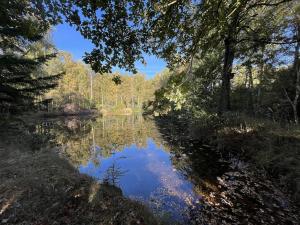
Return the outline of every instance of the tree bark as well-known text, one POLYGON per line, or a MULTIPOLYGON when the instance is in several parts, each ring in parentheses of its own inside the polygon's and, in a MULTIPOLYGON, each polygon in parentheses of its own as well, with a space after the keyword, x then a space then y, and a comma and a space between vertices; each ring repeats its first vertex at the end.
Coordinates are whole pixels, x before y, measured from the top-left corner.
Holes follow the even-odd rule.
POLYGON ((298 114, 297 105, 293 105, 294 120, 295 124, 298 124, 299 123, 298 114))
POLYGON ((297 31, 297 43, 295 48, 294 65, 294 70, 296 77, 295 97, 293 103, 294 119, 296 124, 298 124, 299 121, 298 116, 298 101, 300 93, 300 64, 299 59, 300 41, 300 24, 297 24, 296 33, 297 31))
POLYGON ((285 88, 284 90, 285 94, 293 110, 295 124, 297 124, 299 123, 298 110, 298 102, 300 95, 300 62, 299 58, 300 42, 300 24, 297 24, 296 28, 296 32, 297 42, 295 47, 294 62, 293 70, 295 74, 296 81, 295 86, 295 96, 293 100, 289 97, 288 93, 285 88))
POLYGON ((248 87, 247 87, 249 91, 249 98, 248 107, 249 113, 254 114, 254 109, 253 92, 253 81, 252 70, 252 66, 253 65, 249 64, 247 66, 248 79, 249 77, 248 83, 248 87))
POLYGON ((234 46, 233 48, 234 43, 232 39, 227 37, 224 41, 225 48, 224 59, 223 69, 222 78, 222 83, 220 100, 219 109, 219 113, 222 113, 230 110, 231 108, 230 96, 231 84, 230 80, 232 79, 232 69, 234 57, 234 46))
POLYGON ((260 107, 262 102, 262 85, 263 79, 265 68, 264 56, 265 52, 265 47, 263 47, 261 51, 261 57, 259 63, 259 72, 258 76, 259 82, 257 90, 257 98, 256 105, 257 103, 258 107, 260 107))
POLYGON ((103 84, 101 84, 101 91, 100 89, 101 93, 101 103, 103 109, 104 107, 104 100, 103 87, 102 88, 103 84))
POLYGON ((93 100, 93 77, 91 73, 90 75, 90 102, 94 101, 93 100))

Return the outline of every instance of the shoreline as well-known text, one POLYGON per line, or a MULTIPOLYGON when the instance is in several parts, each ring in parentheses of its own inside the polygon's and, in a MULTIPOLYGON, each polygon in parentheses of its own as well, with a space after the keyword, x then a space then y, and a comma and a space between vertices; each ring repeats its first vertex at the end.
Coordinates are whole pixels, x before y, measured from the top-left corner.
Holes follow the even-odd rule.
POLYGON ((1 218, 0 222, 4 224, 24 224, 24 222, 30 224, 100 224, 154 224, 159 224, 154 217, 146 207, 140 203, 123 196, 121 189, 110 185, 97 182, 93 179, 85 175, 80 174, 64 157, 59 155, 59 148, 42 145, 37 149, 30 146, 37 141, 35 136, 19 128, 20 133, 11 128, 3 130, 3 126, 0 133, 1 140, 0 145, 0 212, 1 218))

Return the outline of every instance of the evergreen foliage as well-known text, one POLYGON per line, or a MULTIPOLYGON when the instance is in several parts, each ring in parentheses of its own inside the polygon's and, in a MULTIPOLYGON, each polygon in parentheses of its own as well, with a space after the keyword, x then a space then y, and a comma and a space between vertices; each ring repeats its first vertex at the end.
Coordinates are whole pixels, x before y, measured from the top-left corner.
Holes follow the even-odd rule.
POLYGON ((49 47, 44 43, 44 50, 42 55, 34 51, 33 45, 39 42, 46 42, 42 39, 51 26, 51 18, 47 15, 46 11, 39 7, 38 2, 34 2, 26 0, 15 0, 11 1, 1 1, 0 6, 0 93, 0 106, 2 111, 9 110, 24 109, 24 106, 32 105, 38 96, 44 93, 48 90, 55 87, 60 74, 52 75, 47 75, 40 69, 48 60, 56 55, 53 47, 49 47))

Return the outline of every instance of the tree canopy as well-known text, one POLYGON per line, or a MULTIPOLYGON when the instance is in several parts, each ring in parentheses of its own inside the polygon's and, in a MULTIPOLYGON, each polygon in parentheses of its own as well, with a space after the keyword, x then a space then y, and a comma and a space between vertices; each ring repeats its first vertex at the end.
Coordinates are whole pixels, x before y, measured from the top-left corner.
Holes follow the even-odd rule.
POLYGON ((217 0, 209 1, 188 1, 184 0, 152 1, 137 1, 133 0, 125 1, 75 1, 71 0, 63 1, 52 0, 50 6, 54 5, 68 22, 76 27, 84 37, 91 40, 95 47, 90 53, 86 53, 84 61, 90 64, 93 70, 97 72, 109 72, 113 66, 118 66, 131 71, 135 71, 134 63, 138 60, 143 61, 143 52, 155 54, 168 62, 169 67, 173 69, 179 65, 188 65, 193 63, 194 58, 201 57, 219 45, 223 52, 222 87, 219 103, 219 112, 230 110, 230 86, 233 75, 232 70, 233 63, 239 56, 259 47, 270 43, 283 44, 292 44, 297 42, 295 35, 291 35, 290 18, 294 18, 296 11, 291 9, 298 4, 289 0, 247 0, 221 1, 217 0), (275 10, 280 15, 273 16, 275 10))

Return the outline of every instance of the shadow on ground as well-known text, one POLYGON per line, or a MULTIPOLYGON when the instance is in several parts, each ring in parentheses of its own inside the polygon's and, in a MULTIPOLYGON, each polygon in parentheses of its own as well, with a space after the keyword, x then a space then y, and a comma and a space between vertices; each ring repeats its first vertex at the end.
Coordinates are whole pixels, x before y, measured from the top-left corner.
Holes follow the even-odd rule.
MULTIPOLYGON (((284 137, 275 136, 275 133, 262 132, 261 130, 236 127, 235 126, 218 128, 210 127, 202 127, 197 124, 189 123, 185 120, 177 120, 165 118, 158 118, 155 122, 165 141, 170 146, 173 164, 179 170, 194 184, 194 191, 202 196, 202 200, 191 209, 192 224, 284 224, 299 224, 299 209, 295 200, 296 191, 294 190, 294 195, 283 187, 278 183, 278 174, 285 175, 282 171, 279 173, 270 174, 275 167, 280 159, 282 163, 291 158, 292 153, 283 152, 289 149, 295 151, 297 146, 300 142, 296 145, 295 140, 280 140, 284 137), (269 154, 274 157, 272 161, 266 163, 260 164, 258 160, 263 161, 262 155, 269 154), (289 148, 279 148, 288 144, 289 148), (274 151, 271 155, 269 151, 274 151), (271 162, 274 164, 271 168, 271 162), (270 168, 264 167, 268 165, 270 168)), ((296 174, 298 171, 292 168, 293 164, 286 164, 288 167, 281 166, 280 169, 291 169, 287 174, 293 175, 296 181, 300 177, 296 174)), ((289 186, 286 182, 286 187, 291 187, 289 186)), ((298 160, 296 157, 293 162, 298 160)))

